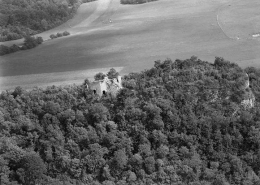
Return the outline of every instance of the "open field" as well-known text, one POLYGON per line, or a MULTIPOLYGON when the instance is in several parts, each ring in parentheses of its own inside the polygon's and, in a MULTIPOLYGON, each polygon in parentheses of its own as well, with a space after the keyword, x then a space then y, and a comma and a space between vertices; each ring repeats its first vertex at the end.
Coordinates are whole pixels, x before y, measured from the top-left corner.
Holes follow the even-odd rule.
MULTIPOLYGON (((188 0, 184 1, 170 0, 162 0, 140 5, 120 5, 118 0, 98 0, 97 2, 87 3, 72 20, 58 28, 54 29, 54 33, 65 30, 69 24, 69 30, 72 34, 71 36, 47 41, 38 47, 31 50, 21 51, 13 54, 2 56, 0 62, 1 89, 8 89, 19 85, 27 87, 37 84, 41 86, 54 83, 55 75, 70 73, 70 75, 64 75, 61 81, 56 80, 54 84, 61 84, 65 81, 71 82, 72 76, 77 76, 78 72, 91 69, 116 67, 118 66, 123 67, 122 74, 136 71, 140 71, 153 66, 153 61, 159 59, 163 60, 167 58, 176 59, 186 59, 193 55, 197 56, 201 59, 213 62, 216 55, 237 63, 243 67, 249 66, 260 67, 260 38, 254 38, 249 34, 254 34, 259 29, 260 3, 256 0, 245 1, 241 0, 188 0), (34 75, 40 75, 40 78, 36 79, 34 75), (11 77, 19 75, 19 78, 11 77), (90 13, 85 13, 88 9, 90 13), (112 22, 108 23, 111 18, 112 22), (238 35, 240 39, 236 38, 238 35)), ((76 79, 84 81, 84 75, 76 79)), ((50 35, 51 31, 42 34, 50 35)))
POLYGON ((236 39, 244 40, 248 39, 252 39, 252 35, 256 33, 260 32, 260 15, 259 11, 260 5, 260 1, 255 2, 255 1, 240 1, 232 3, 231 3, 220 8, 218 15, 219 23, 224 32, 231 38, 236 39))
MULTIPOLYGON (((59 86, 60 85, 76 84, 79 85, 83 83, 82 79, 86 79, 87 77, 90 81, 94 80, 94 75, 100 72, 105 73, 106 73, 111 69, 109 68, 97 68, 99 69, 80 70, 76 73, 73 71, 64 72, 52 73, 33 74, 29 75, 15 76, 11 76, 7 78, 5 77, 0 77, 0 81, 5 85, 0 87, 0 91, 7 89, 11 89, 17 86, 19 86, 19 84, 24 84, 23 88, 27 89, 31 89, 36 86, 41 87, 45 87, 55 85, 59 86), (30 81, 29 85, 28 81, 30 81)), ((120 67, 114 67, 114 69, 115 69, 119 72, 124 68, 120 67)))

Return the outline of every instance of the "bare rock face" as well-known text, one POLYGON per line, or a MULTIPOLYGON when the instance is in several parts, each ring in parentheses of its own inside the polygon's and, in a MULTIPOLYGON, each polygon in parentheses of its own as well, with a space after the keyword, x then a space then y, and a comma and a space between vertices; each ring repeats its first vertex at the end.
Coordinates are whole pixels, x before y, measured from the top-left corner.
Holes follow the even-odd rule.
POLYGON ((251 88, 248 92, 247 97, 245 97, 245 98, 241 103, 242 107, 245 109, 249 109, 254 107, 255 101, 255 97, 252 91, 251 92, 251 88))
POLYGON ((246 75, 247 77, 245 83, 245 91, 246 91, 244 99, 241 103, 242 107, 245 109, 253 108, 255 103, 255 97, 251 89, 250 88, 250 83, 249 78, 247 73, 246 75))
MULTIPOLYGON (((255 97, 250 87, 250 83, 248 74, 246 72, 245 75, 238 79, 236 80, 242 82, 239 87, 243 93, 244 91, 242 100, 239 104, 237 101, 238 105, 237 109, 249 109, 254 107, 255 103, 255 97)), ((221 99, 219 91, 215 91, 211 93, 211 98, 210 102, 215 102, 219 99, 221 99)), ((231 95, 229 91, 229 95, 225 97, 223 97, 221 98, 230 99, 231 95)))
POLYGON ((250 87, 250 83, 248 74, 246 72, 246 76, 245 89, 246 89, 250 87))

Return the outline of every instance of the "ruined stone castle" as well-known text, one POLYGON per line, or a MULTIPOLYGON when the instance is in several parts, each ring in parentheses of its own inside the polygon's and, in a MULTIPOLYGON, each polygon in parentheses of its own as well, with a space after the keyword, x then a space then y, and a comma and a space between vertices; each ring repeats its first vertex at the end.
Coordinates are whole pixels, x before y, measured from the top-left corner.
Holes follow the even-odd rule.
POLYGON ((93 94, 96 94, 100 96, 105 95, 108 93, 109 93, 115 96, 117 93, 122 87, 121 75, 116 78, 110 79, 106 76, 103 80, 97 80, 93 82, 89 85, 89 89, 93 91, 93 94))

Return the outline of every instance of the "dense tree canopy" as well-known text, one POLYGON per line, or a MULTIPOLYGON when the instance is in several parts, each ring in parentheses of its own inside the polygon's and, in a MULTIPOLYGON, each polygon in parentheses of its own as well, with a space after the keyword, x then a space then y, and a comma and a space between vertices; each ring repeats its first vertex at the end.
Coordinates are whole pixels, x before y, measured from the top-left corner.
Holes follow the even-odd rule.
POLYGON ((36 37, 30 36, 26 36, 24 39, 24 40, 23 44, 19 46, 15 44, 13 44, 13 45, 9 47, 4 45, 0 45, 0 56, 16 52, 20 50, 25 50, 34 48, 41 44, 42 44, 43 40, 42 37, 36 37))
MULTIPOLYGON (((189 59, 172 61, 168 59, 162 62, 157 60, 153 68, 139 73, 131 73, 123 77, 123 87, 116 97, 107 95, 100 98, 87 89, 85 85, 60 87, 51 86, 45 89, 37 88, 27 91, 18 86, 14 91, 5 91, 0 94, 0 184, 20 184, 24 185, 33 184, 52 185, 75 184, 106 185, 143 184, 214 185, 227 185, 231 184, 256 185, 260 183, 260 110, 259 106, 260 90, 260 70, 251 67, 243 70, 237 65, 218 57, 213 64, 192 57, 189 59), (245 106, 241 102, 249 99, 253 100, 253 106, 245 106), (248 79, 250 83, 250 87, 245 86, 248 79)), ((108 74, 118 74, 112 68, 108 74)), ((87 79, 83 84, 90 84, 87 79)))
MULTIPOLYGON (((0 42, 11 40, 19 39, 28 35, 32 35, 49 29, 59 25, 64 22, 71 18, 75 13, 77 9, 82 1, 78 0, 24 0, 0 0, 0 42)), ((89 2, 88 0, 83 2, 89 2)))

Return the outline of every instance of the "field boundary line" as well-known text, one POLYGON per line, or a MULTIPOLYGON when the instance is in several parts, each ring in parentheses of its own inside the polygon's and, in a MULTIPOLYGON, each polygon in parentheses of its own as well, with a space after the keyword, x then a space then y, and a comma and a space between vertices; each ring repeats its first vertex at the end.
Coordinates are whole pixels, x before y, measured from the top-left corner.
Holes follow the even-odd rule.
POLYGON ((221 6, 220 6, 217 11, 217 13, 216 20, 219 27, 226 37, 230 39, 235 40, 235 38, 233 38, 227 35, 226 33, 220 24, 219 18, 220 10, 225 6, 227 5, 225 4, 221 6))

